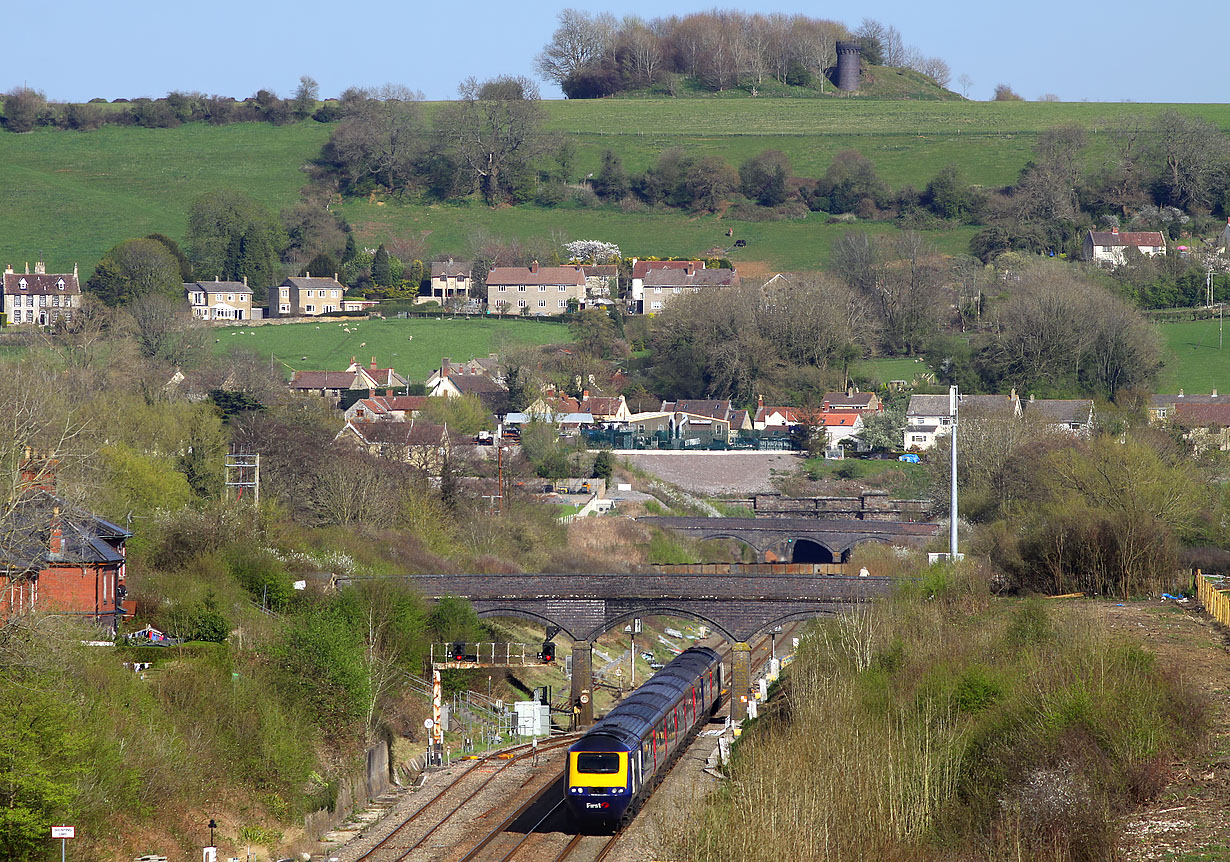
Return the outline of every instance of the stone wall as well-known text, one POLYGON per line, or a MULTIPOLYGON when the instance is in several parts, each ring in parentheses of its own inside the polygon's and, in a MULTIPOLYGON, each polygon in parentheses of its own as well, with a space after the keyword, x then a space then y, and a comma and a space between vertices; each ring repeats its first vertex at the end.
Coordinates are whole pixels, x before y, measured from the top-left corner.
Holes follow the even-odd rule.
POLYGON ((908 500, 892 499, 886 491, 868 491, 856 497, 816 497, 790 498, 777 493, 754 494, 751 499, 755 518, 830 518, 860 520, 900 521, 920 521, 925 519, 931 504, 930 500, 908 500))

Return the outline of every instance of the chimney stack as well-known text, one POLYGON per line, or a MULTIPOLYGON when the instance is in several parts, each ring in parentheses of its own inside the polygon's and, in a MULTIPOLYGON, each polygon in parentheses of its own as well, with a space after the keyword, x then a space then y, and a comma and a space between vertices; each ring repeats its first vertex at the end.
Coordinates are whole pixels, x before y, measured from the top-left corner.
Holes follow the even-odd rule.
POLYGON ((1119 230, 1117 226, 1113 226, 1111 231, 1112 235, 1116 235, 1116 237, 1119 233, 1119 230))
POLYGON ((13 274, 14 270, 11 264, 6 264, 5 270, 5 274, 13 274))
POLYGON ((248 285, 248 278, 245 274, 242 278, 243 283, 246 288, 248 285))
POLYGON ((377 368, 376 357, 372 356, 370 363, 370 369, 374 370, 377 368))
POLYGON ((36 261, 35 270, 35 274, 38 275, 46 274, 45 265, 44 261, 40 259, 41 260, 36 261))
POLYGON ((1218 392, 1216 388, 1213 388, 1211 392, 1211 396, 1215 398, 1218 397, 1218 392))
POLYGON ((78 278, 78 265, 75 261, 73 271, 74 278, 78 278))
POLYGON ((49 551, 51 555, 61 555, 63 545, 62 538, 62 530, 60 518, 60 509, 56 505, 53 509, 49 541, 49 551))
POLYGON ((529 268, 531 273, 537 273, 539 270, 539 263, 537 260, 533 260, 529 268))

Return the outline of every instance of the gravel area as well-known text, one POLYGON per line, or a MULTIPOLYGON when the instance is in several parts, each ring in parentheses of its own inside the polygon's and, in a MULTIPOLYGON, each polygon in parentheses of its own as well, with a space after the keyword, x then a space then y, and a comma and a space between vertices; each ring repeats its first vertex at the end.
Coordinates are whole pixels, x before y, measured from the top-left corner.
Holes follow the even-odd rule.
POLYGON ((653 474, 690 492, 711 496, 729 495, 741 496, 774 490, 771 481, 773 471, 784 474, 793 473, 801 463, 800 457, 794 453, 774 452, 689 452, 669 451, 654 451, 619 452, 618 456, 637 468, 653 474))

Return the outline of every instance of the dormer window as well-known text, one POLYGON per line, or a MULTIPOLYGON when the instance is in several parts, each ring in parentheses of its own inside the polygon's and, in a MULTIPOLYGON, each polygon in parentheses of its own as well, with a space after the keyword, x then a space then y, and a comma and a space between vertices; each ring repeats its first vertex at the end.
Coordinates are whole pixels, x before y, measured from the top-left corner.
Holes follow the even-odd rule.
POLYGON ((62 278, 57 280, 56 284, 58 289, 63 290, 65 286, 64 280, 62 278))
POLYGON ((22 278, 19 282, 20 289, 26 289, 28 285, 26 279, 22 278))

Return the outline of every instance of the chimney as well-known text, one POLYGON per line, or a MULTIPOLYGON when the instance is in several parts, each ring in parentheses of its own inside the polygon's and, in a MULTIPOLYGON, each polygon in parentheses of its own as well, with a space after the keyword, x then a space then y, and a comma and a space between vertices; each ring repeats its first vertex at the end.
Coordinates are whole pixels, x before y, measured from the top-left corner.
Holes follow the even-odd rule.
POLYGON ((78 278, 78 265, 76 262, 74 263, 73 274, 74 278, 78 278))
POLYGON ((1035 395, 1032 393, 1030 393, 1029 398, 1029 402, 1032 403, 1035 401, 1035 395))
POLYGON ((1119 230, 1117 226, 1113 226, 1111 231, 1112 235, 1116 235, 1116 237, 1119 233, 1119 230))
POLYGON ((29 264, 27 260, 25 263, 24 270, 24 274, 30 274, 29 264))
POLYGON ((1218 392, 1216 388, 1213 388, 1211 392, 1211 396, 1215 398, 1218 397, 1218 392))
POLYGON ((374 370, 377 368, 376 357, 372 356, 370 363, 370 369, 374 370))
POLYGON ((244 286, 247 287, 248 285, 248 278, 245 274, 242 278, 244 286))
POLYGON ((529 268, 531 273, 537 273, 539 270, 539 263, 537 260, 533 260, 529 268))
POLYGON ((1010 393, 1010 402, 1014 402, 1018 400, 1017 392, 1015 388, 1011 388, 1010 393))
POLYGON ((1178 392, 1178 397, 1184 397, 1184 391, 1181 387, 1178 392))
POLYGON ((13 274, 14 272, 13 268, 11 264, 6 264, 5 270, 5 274, 13 274))
POLYGON ((854 387, 852 385, 847 387, 847 397, 852 398, 855 393, 854 387))
POLYGON ((40 259, 41 260, 36 261, 35 268, 35 274, 38 275, 46 274, 45 265, 44 261, 40 259))
POLYGON ((60 555, 62 552, 62 530, 60 518, 60 509, 56 505, 53 509, 49 541, 49 551, 51 555, 60 555))
POLYGON ((310 271, 305 271, 305 273, 304 277, 307 278, 311 278, 311 276, 310 271))
MULTIPOLYGON (((590 398, 590 394, 589 390, 583 390, 582 401, 586 401, 590 398)), ((1214 390, 1214 396, 1216 393, 1214 390)))
POLYGON ((758 409, 763 409, 764 403, 763 394, 758 394, 757 405, 758 409))
POLYGON ((333 277, 334 281, 339 281, 338 274, 339 276, 339 274, 335 272, 333 277))
POLYGON ((20 479, 22 491, 42 490, 51 493, 55 493, 56 477, 56 472, 58 465, 58 459, 44 457, 38 452, 30 447, 25 447, 23 460, 20 465, 20 479))

